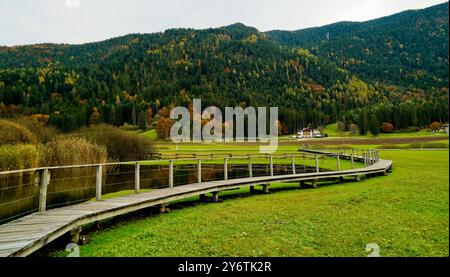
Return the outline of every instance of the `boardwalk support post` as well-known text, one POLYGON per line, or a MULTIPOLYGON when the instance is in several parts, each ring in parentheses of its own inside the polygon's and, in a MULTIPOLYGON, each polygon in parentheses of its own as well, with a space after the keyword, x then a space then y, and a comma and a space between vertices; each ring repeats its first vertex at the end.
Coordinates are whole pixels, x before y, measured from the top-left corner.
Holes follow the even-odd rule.
POLYGON ((295 175, 296 175, 296 165, 295 158, 296 157, 292 156, 292 174, 295 175))
POLYGON ((102 199, 102 178, 103 170, 102 165, 99 165, 96 170, 96 199, 97 201, 101 201, 102 199))
POLYGON ((173 168, 174 163, 171 159, 169 162, 169 187, 173 187, 174 185, 174 166, 173 168))
POLYGON ((269 186, 269 184, 265 184, 264 186, 263 184, 263 192, 267 194, 271 193, 269 191, 270 184, 269 186))
POLYGON ((40 172, 40 188, 39 207, 39 212, 43 213, 44 212, 46 211, 47 193, 47 188, 50 182, 50 173, 48 168, 41 170, 40 172))
POLYGON ((270 156, 269 160, 270 162, 270 176, 274 176, 274 167, 273 160, 273 156, 270 156))
POLYGON ((319 173, 320 172, 319 163, 319 158, 316 154, 315 158, 316 166, 316 172, 319 173))
POLYGON ((198 183, 202 183, 202 162, 200 158, 198 161, 197 170, 199 171, 197 172, 198 178, 198 183))
POLYGON ((337 158, 337 167, 339 173, 341 170, 340 156, 338 153, 337 158))
POLYGON ((81 227, 77 227, 75 228, 70 231, 71 241, 73 243, 78 244, 80 239, 80 236, 82 229, 81 227))
POLYGON ((351 158, 351 163, 352 169, 355 169, 354 155, 352 153, 351 158))
MULTIPOLYGON (((251 158, 249 156, 249 162, 248 166, 249 174, 249 178, 253 178, 253 167, 251 158)), ((252 186, 250 188, 250 193, 255 193, 255 188, 256 187, 252 186)))
POLYGON ((224 161, 224 180, 228 180, 228 158, 225 158, 224 161))
POLYGON ((164 203, 159 205, 159 209, 160 213, 168 213, 171 211, 169 210, 171 209, 167 208, 167 204, 164 203))
POLYGON ((140 191, 140 163, 138 163, 140 162, 136 163, 135 168, 135 192, 137 195, 140 191))
POLYGON ((219 192, 213 192, 212 195, 213 201, 217 203, 218 201, 219 203, 219 192))

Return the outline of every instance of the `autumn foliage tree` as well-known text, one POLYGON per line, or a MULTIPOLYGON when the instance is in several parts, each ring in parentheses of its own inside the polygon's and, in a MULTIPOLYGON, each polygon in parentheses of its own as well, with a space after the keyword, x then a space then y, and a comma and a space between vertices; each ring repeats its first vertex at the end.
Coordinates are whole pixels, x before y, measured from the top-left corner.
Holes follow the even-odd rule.
POLYGON ((429 127, 432 131, 439 131, 441 128, 441 123, 437 122, 433 122, 429 127))
POLYGON ((385 122, 384 122, 381 127, 382 132, 385 133, 390 133, 394 132, 395 128, 394 127, 391 123, 385 122))
POLYGON ((166 140, 168 140, 170 136, 170 131, 172 127, 173 123, 173 121, 172 120, 168 118, 160 117, 157 123, 156 128, 156 133, 157 131, 158 138, 166 140))

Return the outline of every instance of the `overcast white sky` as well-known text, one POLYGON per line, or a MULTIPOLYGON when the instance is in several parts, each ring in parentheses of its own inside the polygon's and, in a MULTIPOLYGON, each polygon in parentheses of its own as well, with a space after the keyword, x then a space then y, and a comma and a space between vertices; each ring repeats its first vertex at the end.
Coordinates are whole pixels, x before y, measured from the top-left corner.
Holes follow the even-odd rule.
POLYGON ((101 0, 0 0, 0 45, 17 45, 47 42, 60 43, 82 43, 101 40, 131 33, 148 33, 162 31, 170 28, 181 27, 203 28, 223 26, 238 22, 255 27, 262 31, 277 29, 293 30, 323 25, 340 21, 363 21, 391 14, 405 10, 423 8, 445 2, 444 0, 260 0, 101 0))

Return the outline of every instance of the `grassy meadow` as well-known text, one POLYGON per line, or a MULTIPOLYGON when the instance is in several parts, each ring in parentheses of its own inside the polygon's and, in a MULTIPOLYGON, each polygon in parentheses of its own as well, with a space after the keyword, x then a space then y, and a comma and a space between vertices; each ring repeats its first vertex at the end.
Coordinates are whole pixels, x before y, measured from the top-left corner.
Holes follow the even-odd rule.
POLYGON ((367 138, 399 138, 422 137, 433 136, 437 137, 439 136, 443 137, 448 136, 445 132, 433 133, 428 129, 422 129, 415 132, 410 132, 388 133, 381 133, 375 136, 368 132, 365 136, 360 135, 352 136, 349 131, 341 132, 338 131, 338 123, 328 125, 324 128, 323 133, 328 135, 330 137, 344 137, 367 138))

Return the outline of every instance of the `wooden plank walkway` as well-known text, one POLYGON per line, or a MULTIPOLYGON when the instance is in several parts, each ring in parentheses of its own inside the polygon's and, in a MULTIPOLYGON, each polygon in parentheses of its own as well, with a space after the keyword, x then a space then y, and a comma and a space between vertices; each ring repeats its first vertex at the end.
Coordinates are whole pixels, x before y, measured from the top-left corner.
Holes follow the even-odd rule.
POLYGON ((266 185, 272 183, 330 179, 351 176, 356 176, 387 173, 392 167, 393 162, 385 160, 380 160, 369 167, 349 170, 315 173, 248 178, 219 181, 200 183, 162 189, 146 193, 131 195, 113 199, 82 204, 50 210, 43 213, 36 213, 0 226, 0 257, 27 256, 63 235, 84 225, 150 207, 169 203, 178 200, 208 193, 217 193, 221 191, 249 186, 266 185))

